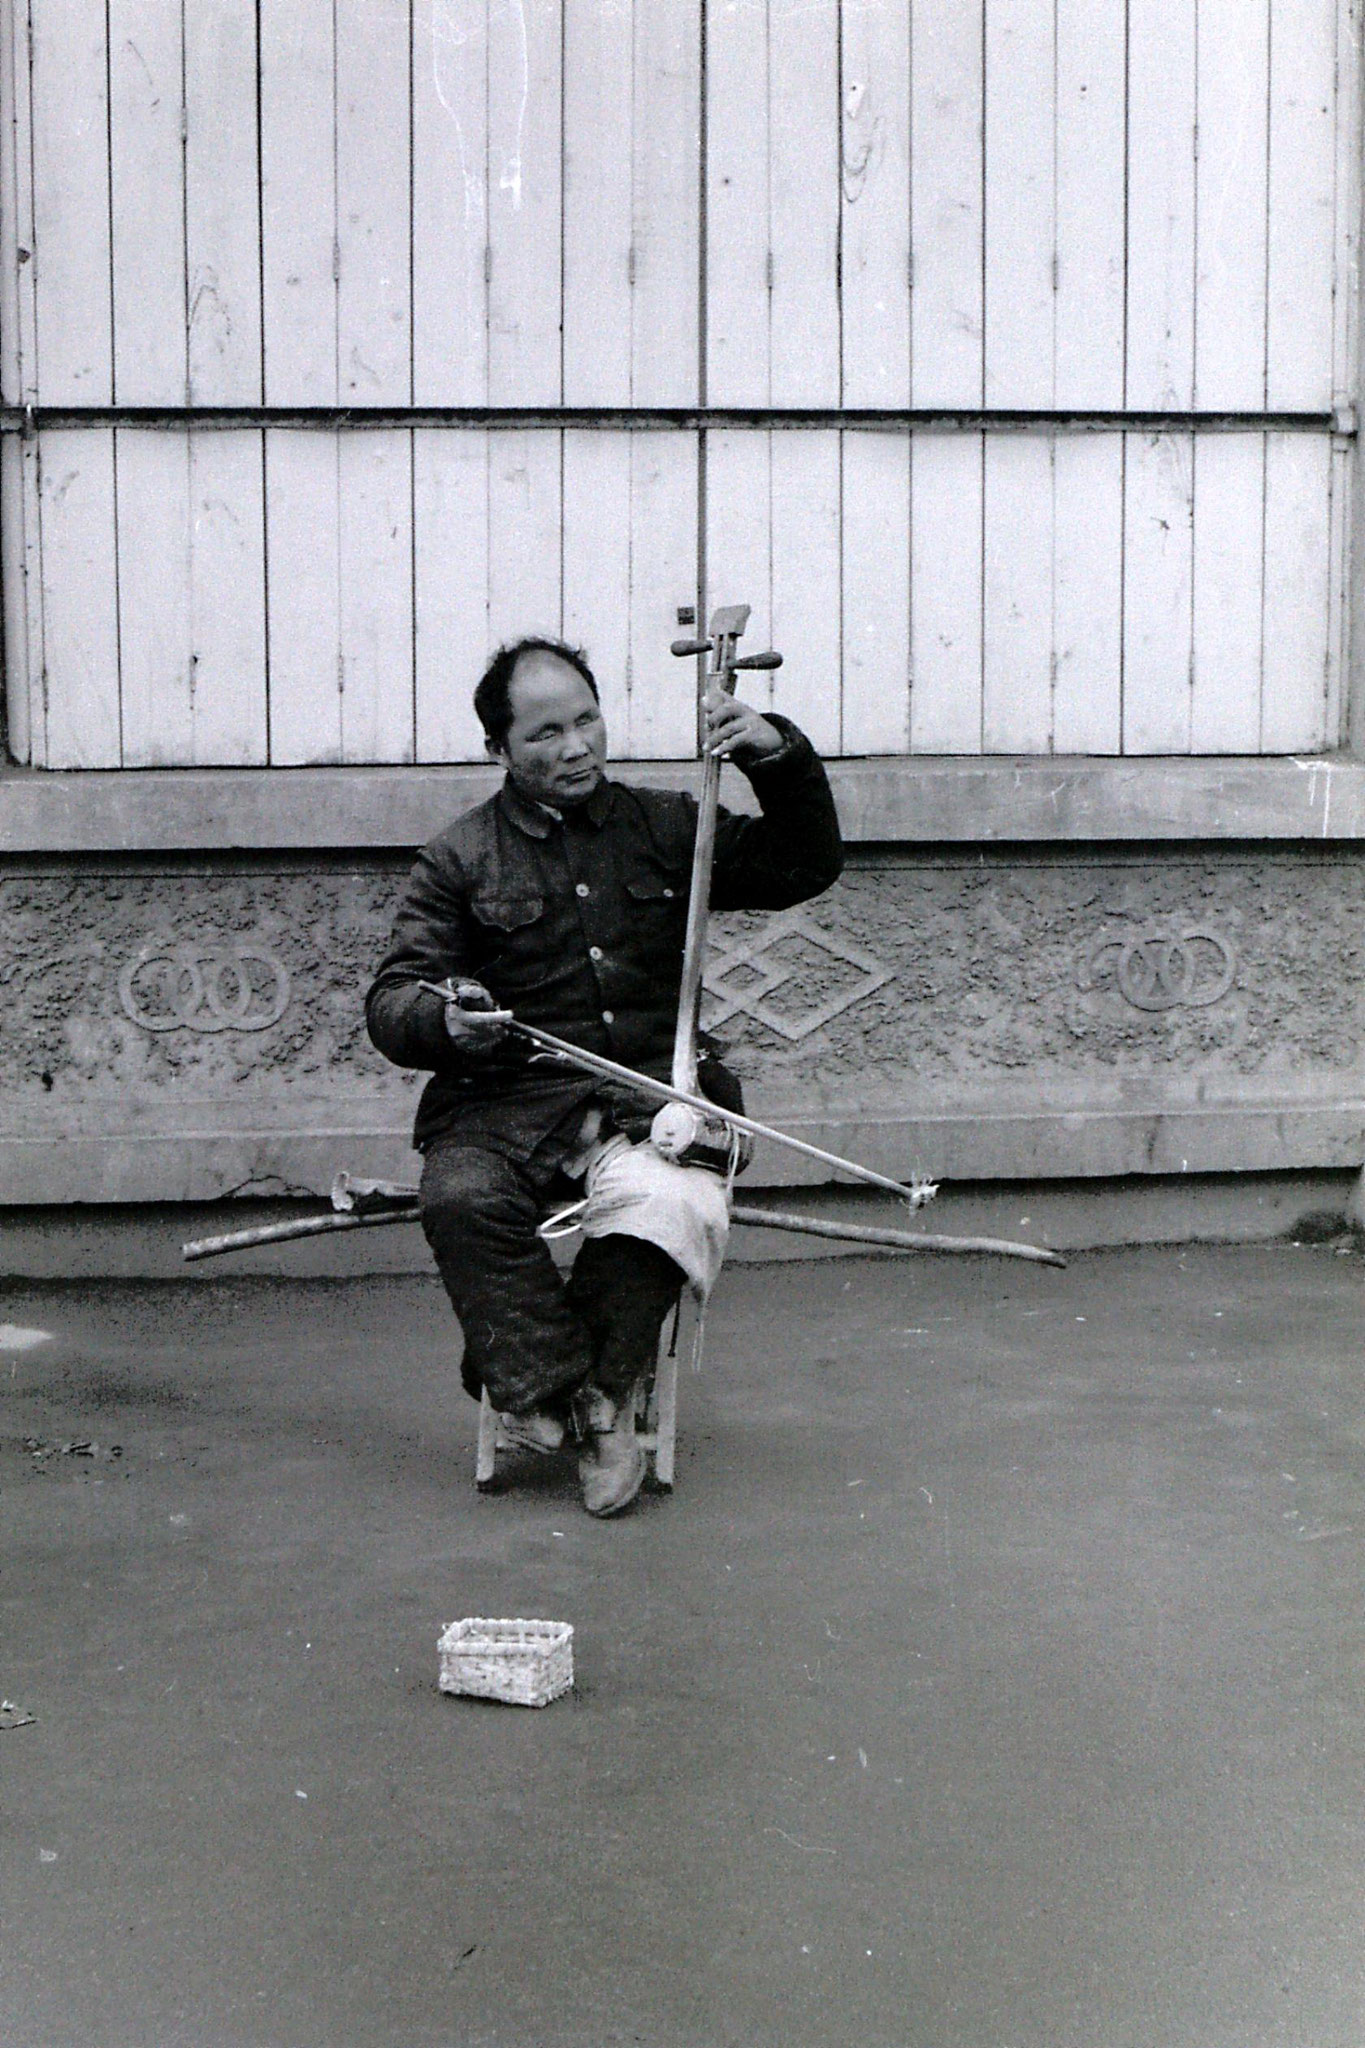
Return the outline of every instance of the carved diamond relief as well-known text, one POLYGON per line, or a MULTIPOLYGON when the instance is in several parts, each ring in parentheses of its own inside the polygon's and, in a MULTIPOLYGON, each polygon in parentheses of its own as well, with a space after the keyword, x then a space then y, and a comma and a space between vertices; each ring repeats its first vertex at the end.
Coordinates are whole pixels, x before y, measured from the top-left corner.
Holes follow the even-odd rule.
POLYGON ((703 986, 709 1001, 702 1021, 709 1029, 742 1012, 793 1043, 803 1040, 889 982, 893 973, 849 940, 825 930, 796 910, 771 922, 753 944, 740 942, 721 947, 708 962, 703 986))

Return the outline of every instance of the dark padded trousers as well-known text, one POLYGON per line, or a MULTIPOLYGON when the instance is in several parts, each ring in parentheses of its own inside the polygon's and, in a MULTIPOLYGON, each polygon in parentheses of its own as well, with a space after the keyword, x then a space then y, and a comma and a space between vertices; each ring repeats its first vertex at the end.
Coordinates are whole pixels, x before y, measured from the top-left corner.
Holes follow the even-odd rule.
POLYGON ((654 1362, 663 1321, 678 1297, 684 1276, 675 1261, 654 1244, 618 1233, 584 1240, 567 1282, 562 1280, 546 1245, 535 1233, 545 1213, 548 1189, 531 1171, 495 1153, 435 1139, 426 1153, 421 1184, 421 1222, 464 1335, 463 1383, 475 1398, 485 1386, 494 1407, 513 1413, 561 1405, 586 1380, 619 1402, 654 1362))

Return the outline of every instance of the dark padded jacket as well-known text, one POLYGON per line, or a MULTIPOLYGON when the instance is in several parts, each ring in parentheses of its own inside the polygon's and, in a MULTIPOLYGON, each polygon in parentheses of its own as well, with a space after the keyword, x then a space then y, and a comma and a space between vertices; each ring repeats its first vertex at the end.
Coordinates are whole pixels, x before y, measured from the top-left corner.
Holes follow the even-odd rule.
MULTIPOLYGON (((417 985, 451 976, 476 979, 521 1020, 657 1078, 668 1076, 676 1019, 697 809, 693 796, 604 780, 586 803, 557 816, 521 796, 509 779, 494 797, 457 819, 424 848, 409 878, 387 953, 366 999, 367 1024, 374 1044, 394 1064, 432 1072, 418 1110, 414 1141, 422 1150, 439 1131, 457 1130, 462 1141, 525 1159, 601 1084, 528 1059, 527 1046, 510 1041, 494 1056, 460 1053, 446 1031, 441 1000, 417 985)), ((786 742, 780 752, 744 770, 762 806, 758 819, 720 811, 711 894, 713 910, 782 910, 819 894, 839 876, 844 856, 826 772, 805 737, 790 722, 773 716, 786 742)))

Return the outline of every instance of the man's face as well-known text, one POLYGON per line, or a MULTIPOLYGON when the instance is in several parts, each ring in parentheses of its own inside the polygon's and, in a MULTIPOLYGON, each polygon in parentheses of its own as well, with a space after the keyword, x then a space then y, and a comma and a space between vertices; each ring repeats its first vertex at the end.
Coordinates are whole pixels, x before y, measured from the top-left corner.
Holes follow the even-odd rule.
POLYGON ((608 738, 600 707, 588 685, 573 666, 554 653, 538 650, 519 658, 508 690, 513 719, 502 747, 488 743, 488 752, 506 767, 521 794, 557 809, 586 801, 602 779, 608 738))

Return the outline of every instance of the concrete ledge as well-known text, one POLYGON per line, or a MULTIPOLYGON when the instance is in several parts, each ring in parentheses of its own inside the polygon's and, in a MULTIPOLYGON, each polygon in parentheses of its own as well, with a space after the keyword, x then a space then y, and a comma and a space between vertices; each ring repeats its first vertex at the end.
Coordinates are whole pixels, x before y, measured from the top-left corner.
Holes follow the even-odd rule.
MULTIPOLYGON (((206 1204, 80 1205, 0 1211, 0 1282, 118 1280, 349 1279, 372 1274, 424 1274, 438 1285, 422 1232, 413 1222, 273 1244, 186 1264, 181 1253, 185 1241, 318 1214, 318 1203, 244 1200, 206 1204)), ((1343 1235, 1357 1175, 1341 1173, 1276 1174, 954 1186, 919 1216, 919 1228, 949 1235, 990 1236, 1071 1251, 1136 1244, 1253 1243, 1294 1236, 1302 1227, 1318 1241, 1339 1223, 1343 1235)), ((726 1263, 732 1266, 872 1255, 859 1246, 746 1227, 735 1231, 726 1263)), ((831 1220, 886 1223, 886 1206, 876 1194, 828 1188, 766 1198, 761 1190, 747 1190, 745 1200, 831 1220)), ((907 1283, 913 1285, 915 1259, 906 1257, 907 1283)))
MULTIPOLYGON (((1216 840, 1346 841, 1365 838, 1365 762, 1337 756, 1263 760, 1235 757, 1126 759, 966 757, 883 757, 833 762, 831 775, 846 836, 851 843, 990 844, 1216 840)), ((52 773, 18 768, 0 772, 0 855, 413 848, 497 786, 500 771, 477 765, 287 769, 189 769, 52 773)), ((618 764, 618 773, 651 786, 693 788, 697 764, 685 761, 618 764)), ((728 770, 724 798, 733 810, 753 809, 749 786, 728 770)))

